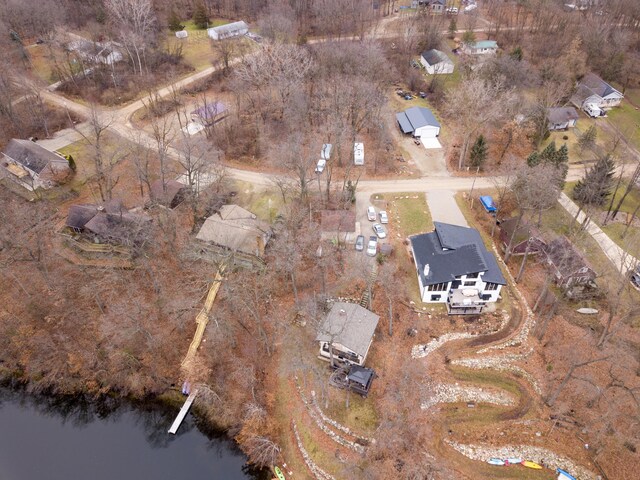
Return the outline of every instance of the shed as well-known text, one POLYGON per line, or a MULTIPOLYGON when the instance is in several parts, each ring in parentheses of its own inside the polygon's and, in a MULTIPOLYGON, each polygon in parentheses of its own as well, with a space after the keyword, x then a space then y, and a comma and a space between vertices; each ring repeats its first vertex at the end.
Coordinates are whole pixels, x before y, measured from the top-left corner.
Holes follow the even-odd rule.
POLYGON ((547 112, 548 130, 564 130, 575 127, 577 121, 579 117, 578 113, 574 107, 562 107, 558 108, 549 108, 547 112))
POLYGON ((514 233, 518 220, 516 216, 500 221, 500 235, 499 235, 501 250, 506 251, 513 235, 513 241, 511 249, 511 255, 524 255, 527 249, 527 245, 529 242, 529 254, 534 255, 545 251, 546 243, 541 233, 533 226, 526 222, 521 220, 520 224, 514 233))
POLYGON ((321 239, 324 240, 336 241, 344 243, 350 243, 355 242, 356 224, 356 215, 354 211, 350 210, 321 210, 320 217, 321 239))
POLYGON ((192 121, 200 123, 205 126, 209 126, 222 119, 227 111, 227 106, 222 102, 217 101, 213 102, 208 102, 191 112, 191 117, 192 121))
POLYGON ((421 63, 429 74, 451 74, 454 70, 454 63, 445 53, 439 50, 434 49, 423 52, 421 55, 420 61, 421 63))
POLYGON ((189 37, 188 36, 188 32, 185 30, 179 30, 181 31, 176 31, 175 34, 176 37, 181 39, 189 37))
POLYGON ((175 208, 184 201, 188 194, 189 190, 189 186, 174 180, 165 181, 163 188, 162 180, 156 180, 151 184, 150 195, 152 201, 158 204, 163 205, 172 209, 175 208))

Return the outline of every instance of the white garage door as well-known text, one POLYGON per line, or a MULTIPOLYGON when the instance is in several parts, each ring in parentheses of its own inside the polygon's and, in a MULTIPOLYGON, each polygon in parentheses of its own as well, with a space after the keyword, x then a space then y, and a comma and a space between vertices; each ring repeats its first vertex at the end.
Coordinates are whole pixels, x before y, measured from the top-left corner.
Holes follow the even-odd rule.
POLYGON ((437 137, 421 137, 421 142, 425 149, 441 149, 442 147, 437 137))

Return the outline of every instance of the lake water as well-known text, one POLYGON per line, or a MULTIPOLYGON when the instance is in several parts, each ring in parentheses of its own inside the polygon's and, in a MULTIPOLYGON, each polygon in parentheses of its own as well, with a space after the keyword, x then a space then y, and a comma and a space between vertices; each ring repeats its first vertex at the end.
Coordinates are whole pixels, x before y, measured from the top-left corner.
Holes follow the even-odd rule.
POLYGON ((62 399, 53 397, 30 396, 18 391, 0 387, 0 480, 60 480, 89 479, 94 480, 159 479, 258 479, 264 477, 247 469, 245 457, 231 441, 224 437, 203 434, 198 429, 194 418, 190 413, 175 436, 166 433, 177 411, 157 405, 133 406, 114 401, 97 405, 76 399, 62 399))

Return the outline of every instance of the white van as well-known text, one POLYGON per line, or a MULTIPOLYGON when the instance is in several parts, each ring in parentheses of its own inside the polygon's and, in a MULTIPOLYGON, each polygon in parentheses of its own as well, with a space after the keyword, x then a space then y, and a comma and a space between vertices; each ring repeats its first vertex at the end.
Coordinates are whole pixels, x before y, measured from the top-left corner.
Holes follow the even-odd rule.
POLYGON ((355 144, 354 142, 354 165, 355 165, 359 166, 364 165, 364 145, 365 144, 356 142, 355 144))
POLYGON ((583 108, 584 111, 591 117, 595 118, 603 115, 603 111, 596 105, 594 104, 586 104, 583 108))
POLYGON ((329 160, 331 156, 332 150, 332 144, 323 144, 323 145, 320 158, 325 160, 329 160))

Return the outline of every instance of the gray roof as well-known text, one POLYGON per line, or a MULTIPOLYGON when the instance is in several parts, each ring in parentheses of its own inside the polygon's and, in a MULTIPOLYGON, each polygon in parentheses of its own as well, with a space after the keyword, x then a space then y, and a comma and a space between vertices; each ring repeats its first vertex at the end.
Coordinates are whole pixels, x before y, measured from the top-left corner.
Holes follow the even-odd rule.
POLYGON ((423 52, 421 55, 424 60, 430 65, 434 65, 442 62, 452 64, 452 61, 444 52, 434 49, 423 52))
POLYGON ((580 82, 580 86, 581 85, 586 87, 594 93, 602 97, 604 97, 612 93, 616 93, 620 94, 620 92, 618 91, 598 76, 592 73, 587 73, 580 82))
POLYGON ((219 212, 207 218, 196 237, 200 240, 213 243, 231 250, 261 257, 264 252, 264 248, 271 236, 271 229, 268 223, 259 219, 252 213, 237 205, 223 205, 219 212))
POLYGON ((594 96, 600 97, 599 95, 587 87, 583 85, 579 85, 576 90, 576 91, 570 99, 571 103, 580 108, 582 108, 583 104, 589 97, 594 96))
POLYGON ((379 320, 379 316, 357 304, 341 302, 335 302, 318 331, 316 341, 338 343, 351 350, 361 356, 365 356, 371 343, 377 325, 379 320))
POLYGON ((404 134, 405 133, 412 133, 417 129, 426 126, 431 126, 440 127, 440 124, 433 114, 428 108, 420 107, 412 107, 396 115, 397 120, 404 134))
POLYGON ((220 33, 228 33, 233 32, 244 29, 248 29, 248 25, 243 21, 234 22, 215 27, 209 28, 209 30, 214 30, 220 33))
POLYGON ((547 118, 550 123, 557 124, 561 124, 566 123, 572 120, 577 120, 579 117, 578 113, 575 108, 571 107, 562 107, 558 108, 549 108, 547 111, 547 118))
POLYGON ((479 233, 476 229, 441 223, 434 222, 435 230, 429 233, 421 234, 410 237, 419 274, 423 285, 452 282, 457 276, 483 272, 483 281, 504 285, 506 281, 503 276, 494 255, 486 249, 479 233), (424 275, 424 266, 429 264, 429 272, 427 276, 424 275))
POLYGON ((51 165, 53 169, 57 171, 69 168, 67 160, 32 141, 19 139, 12 139, 5 148, 4 153, 16 162, 39 174, 46 168, 51 165))

